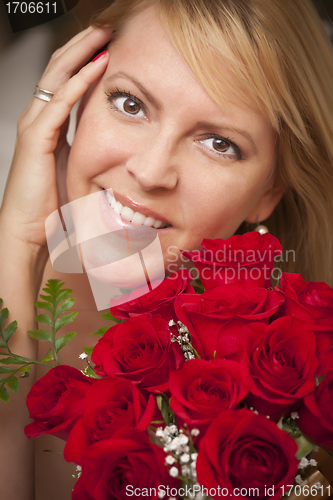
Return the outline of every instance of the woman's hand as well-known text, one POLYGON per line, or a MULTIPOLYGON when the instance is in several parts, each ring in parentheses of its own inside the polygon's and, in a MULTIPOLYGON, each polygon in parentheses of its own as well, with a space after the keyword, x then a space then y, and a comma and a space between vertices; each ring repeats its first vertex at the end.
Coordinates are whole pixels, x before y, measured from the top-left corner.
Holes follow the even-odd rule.
POLYGON ((63 175, 66 170, 68 155, 70 149, 66 139, 70 112, 73 106, 95 80, 103 74, 107 66, 109 56, 107 52, 95 61, 82 66, 102 47, 110 40, 112 32, 90 27, 77 35, 54 53, 38 85, 38 87, 55 93, 52 99, 49 103, 33 97, 30 103, 19 118, 16 145, 12 164, 6 186, 0 218, 1 229, 12 238, 37 250, 46 244, 45 227, 45 220, 60 204, 57 188, 57 172, 63 175))
MULTIPOLYGON (((70 41, 53 55, 38 85, 41 88, 55 93, 51 101, 45 102, 34 97, 19 119, 16 146, 13 160, 5 191, 3 204, 0 215, 0 270, 1 296, 10 312, 9 321, 17 320, 19 326, 11 340, 11 350, 33 359, 37 359, 37 342, 29 337, 26 331, 36 329, 34 300, 36 300, 47 256, 45 229, 45 220, 60 205, 57 189, 57 170, 65 171, 69 150, 66 138, 69 114, 73 106, 93 82, 102 75, 106 68, 109 58, 108 54, 80 69, 94 54, 110 40, 112 33, 90 27, 70 41)), ((20 470, 19 480, 11 481, 0 480, 0 488, 3 497, 8 499, 25 500, 35 498, 34 487, 34 444, 26 439, 22 431, 28 420, 25 398, 30 387, 34 380, 34 370, 30 377, 18 394, 13 395, 10 405, 0 405, 0 440, 6 453, 0 460, 0 466, 3 478, 12 476, 14 470, 20 470)))

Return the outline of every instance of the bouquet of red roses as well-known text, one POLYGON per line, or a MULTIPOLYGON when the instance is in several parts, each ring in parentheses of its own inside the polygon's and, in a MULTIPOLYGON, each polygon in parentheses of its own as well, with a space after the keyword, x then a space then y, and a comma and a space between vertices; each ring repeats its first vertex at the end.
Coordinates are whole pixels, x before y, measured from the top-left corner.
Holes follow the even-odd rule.
POLYGON ((134 498, 212 498, 241 496, 247 498, 279 498, 294 488, 296 495, 314 496, 325 493, 321 484, 305 486, 306 469, 316 464, 315 459, 305 458, 315 445, 333 451, 333 290, 325 283, 306 283, 299 274, 283 274, 279 285, 272 290, 270 279, 275 259, 283 250, 275 237, 254 232, 227 239, 203 240, 201 252, 183 252, 184 257, 193 262, 200 278, 193 289, 191 273, 185 269, 175 272, 150 293, 112 308, 110 317, 117 321, 101 337, 91 352, 87 350, 81 357, 86 358, 87 366, 83 373, 69 366, 56 366, 34 384, 26 400, 33 422, 26 427, 25 433, 30 438, 49 433, 66 440, 64 458, 78 465, 80 473, 72 495, 73 500, 98 500, 134 498))

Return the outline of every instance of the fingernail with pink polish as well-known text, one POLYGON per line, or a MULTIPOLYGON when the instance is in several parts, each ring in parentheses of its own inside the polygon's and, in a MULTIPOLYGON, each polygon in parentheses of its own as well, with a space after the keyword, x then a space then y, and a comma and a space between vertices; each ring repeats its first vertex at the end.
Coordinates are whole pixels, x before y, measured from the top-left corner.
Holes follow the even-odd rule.
POLYGON ((107 52, 106 50, 102 52, 95 57, 92 62, 95 62, 100 59, 104 57, 106 57, 104 56, 108 53, 107 52))

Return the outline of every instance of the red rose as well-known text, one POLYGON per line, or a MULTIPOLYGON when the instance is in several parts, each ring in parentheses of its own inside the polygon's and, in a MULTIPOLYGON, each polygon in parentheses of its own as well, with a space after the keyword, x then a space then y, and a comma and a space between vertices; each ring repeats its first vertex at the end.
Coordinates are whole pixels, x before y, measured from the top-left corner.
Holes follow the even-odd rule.
POLYGON ((30 413, 30 417, 36 421, 25 426, 25 433, 28 438, 34 438, 38 437, 42 434, 52 434, 62 439, 66 440, 70 431, 76 422, 83 415, 84 400, 87 392, 93 382, 91 378, 85 376, 78 370, 72 367, 64 365, 60 365, 50 369, 48 373, 39 379, 32 387, 27 397, 26 403, 30 413))
POLYGON ((297 422, 301 430, 309 439, 322 448, 329 450, 333 450, 333 371, 331 370, 321 382, 314 392, 305 397, 302 405, 299 409, 299 419, 297 422))
POLYGON ((137 316, 147 312, 151 313, 155 312, 168 321, 177 319, 174 310, 174 299, 179 295, 183 293, 196 293, 190 284, 192 277, 191 273, 185 269, 181 269, 165 279, 158 287, 153 289, 150 293, 137 297, 137 291, 132 292, 128 299, 128 302, 122 304, 116 307, 112 307, 110 310, 113 316, 117 318, 124 319, 137 316))
POLYGON ((226 489, 221 491, 224 497, 239 496, 243 487, 242 498, 265 498, 280 499, 282 492, 281 488, 293 483, 298 467, 298 461, 295 456, 297 445, 294 439, 286 433, 278 428, 276 424, 265 417, 245 409, 241 410, 227 410, 214 420, 201 441, 197 461, 197 475, 199 483, 208 490, 210 496, 220 498, 218 494, 218 487, 226 489), (267 493, 266 489, 274 487, 274 494, 267 493))
POLYGON ((189 295, 184 293, 175 300, 175 309, 179 320, 187 326, 190 332, 193 345, 201 357, 207 359, 231 357, 239 360, 239 354, 242 350, 241 332, 244 325, 254 321, 269 322, 270 317, 278 308, 283 301, 281 294, 261 288, 255 288, 248 290, 232 285, 223 285, 213 290, 206 291, 202 294, 189 295))
POLYGON ((151 394, 148 403, 141 392, 134 386, 132 382, 125 380, 120 380, 117 376, 96 381, 90 388, 86 396, 83 416, 76 423, 70 434, 64 449, 64 456, 65 460, 81 465, 82 463, 82 456, 88 447, 97 441, 110 438, 116 431, 123 427, 134 427, 140 430, 145 430, 150 423, 155 407, 155 400, 151 394))
POLYGON ((243 286, 246 289, 254 287, 271 287, 270 278, 274 264, 274 257, 279 255, 283 251, 278 239, 268 233, 262 235, 256 231, 246 233, 242 235, 235 235, 227 239, 204 239, 201 244, 203 251, 199 252, 193 252, 183 251, 182 253, 192 261, 198 270, 202 284, 204 285, 205 289, 210 290, 223 284, 231 283, 243 286))
POLYGON ((315 389, 315 376, 322 373, 322 358, 325 359, 325 338, 317 338, 308 325, 291 317, 285 317, 276 320, 268 326, 261 323, 254 323, 245 327, 243 331, 243 338, 244 356, 241 362, 242 376, 250 391, 246 399, 257 411, 278 420, 282 414, 287 415, 292 405, 315 389), (320 345, 324 342, 324 348, 320 345))
POLYGON ((176 414, 178 423, 180 419, 192 427, 199 427, 201 436, 207 426, 214 419, 223 411, 227 409, 237 408, 240 401, 244 399, 248 391, 241 378, 239 363, 229 360, 221 360, 207 361, 199 359, 194 359, 186 362, 181 370, 172 372, 169 383, 169 387, 171 394, 171 407, 176 414))
POLYGON ((119 377, 133 381, 139 387, 154 392, 162 392, 167 389, 170 372, 181 367, 184 362, 183 354, 178 343, 172 343, 167 321, 157 316, 147 315, 129 319, 124 322, 113 326, 106 332, 95 347, 92 354, 92 360, 97 366, 96 371, 101 374, 115 375, 119 377))
POLYGON ((307 323, 316 332, 325 332, 333 339, 333 289, 325 283, 319 282, 305 282, 300 274, 283 273, 280 286, 274 289, 285 296, 285 301, 281 309, 277 312, 276 317, 289 316, 293 315, 307 323))
POLYGON ((166 456, 163 449, 151 443, 147 434, 135 429, 128 428, 119 430, 111 439, 98 442, 89 447, 83 457, 82 475, 76 484, 72 496, 72 500, 104 500, 108 499, 123 500, 132 496, 136 498, 149 498, 157 500, 159 491, 163 491, 163 486, 173 488, 179 488, 179 481, 170 477, 167 467, 163 464, 166 456))

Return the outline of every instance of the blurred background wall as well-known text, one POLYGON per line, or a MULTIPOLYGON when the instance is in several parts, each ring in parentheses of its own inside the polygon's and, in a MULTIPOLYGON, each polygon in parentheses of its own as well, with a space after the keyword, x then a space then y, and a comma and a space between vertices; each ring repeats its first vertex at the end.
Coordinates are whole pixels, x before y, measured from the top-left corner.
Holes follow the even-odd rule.
MULTIPOLYGON (((40 78, 53 51, 64 44, 75 34, 89 25, 89 21, 95 12, 104 8, 111 2, 107 0, 79 0, 76 6, 68 13, 54 20, 43 25, 13 34, 8 19, 4 2, 0 2, 0 204, 2 198, 14 148, 16 133, 16 123, 20 114, 30 101, 36 85, 40 78)), ((333 0, 313 0, 320 14, 327 32, 333 43, 333 0)))

